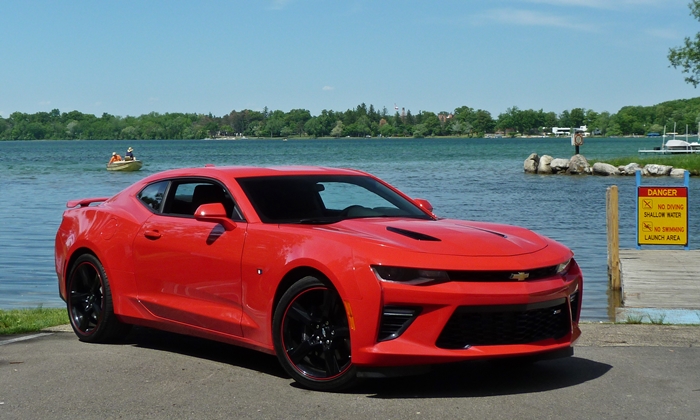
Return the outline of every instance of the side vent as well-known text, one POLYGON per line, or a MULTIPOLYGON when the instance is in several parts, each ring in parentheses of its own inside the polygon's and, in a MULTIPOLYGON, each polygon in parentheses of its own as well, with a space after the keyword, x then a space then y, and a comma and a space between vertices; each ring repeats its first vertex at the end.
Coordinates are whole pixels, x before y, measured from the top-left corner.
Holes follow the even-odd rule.
POLYGON ((577 322, 579 321, 579 306, 580 302, 579 297, 579 292, 577 291, 570 295, 569 299, 571 312, 572 321, 576 323, 577 322))
POLYGON ((383 309, 378 338, 378 342, 386 341, 394 339, 400 336, 410 325, 416 317, 420 314, 421 308, 419 307, 409 307, 387 306, 383 308, 383 309))
POLYGON ((427 241, 440 241, 440 239, 424 234, 417 232, 412 231, 398 228, 389 226, 386 229, 391 232, 399 234, 416 240, 427 241))

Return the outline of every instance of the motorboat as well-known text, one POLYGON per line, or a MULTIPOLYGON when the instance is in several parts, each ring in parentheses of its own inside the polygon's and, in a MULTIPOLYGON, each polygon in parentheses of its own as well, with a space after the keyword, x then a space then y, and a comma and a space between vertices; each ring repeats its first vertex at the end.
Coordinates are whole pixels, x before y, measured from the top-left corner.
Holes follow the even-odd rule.
POLYGON ((123 171, 127 172, 132 171, 136 171, 140 170, 144 163, 140 160, 135 159, 133 160, 124 160, 112 162, 107 164, 107 170, 112 171, 123 171))
MULTIPOLYGON (((662 145, 659 147, 654 147, 653 149, 641 150, 637 151, 640 153, 669 154, 679 154, 700 153, 700 144, 698 141, 690 142, 688 140, 688 128, 686 125, 686 131, 685 140, 678 139, 675 130, 675 123, 674 125, 674 132, 666 133, 664 128, 664 133, 662 137, 662 145), (666 140, 667 136, 672 136, 672 139, 666 140)), ((700 123, 698 128, 700 132, 700 123)))

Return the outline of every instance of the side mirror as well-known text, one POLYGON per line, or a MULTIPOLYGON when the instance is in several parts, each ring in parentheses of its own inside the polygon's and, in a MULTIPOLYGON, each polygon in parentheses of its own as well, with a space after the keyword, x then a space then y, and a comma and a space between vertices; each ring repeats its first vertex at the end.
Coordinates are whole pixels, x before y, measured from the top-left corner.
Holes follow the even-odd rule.
POLYGON ((235 229, 237 227, 236 223, 229 218, 222 203, 210 203, 208 204, 203 204, 197 208, 194 214, 196 220, 200 221, 220 223, 227 231, 235 229))
POLYGON ((431 213, 432 215, 433 211, 433 207, 428 200, 419 198, 416 198, 412 200, 421 208, 431 213))

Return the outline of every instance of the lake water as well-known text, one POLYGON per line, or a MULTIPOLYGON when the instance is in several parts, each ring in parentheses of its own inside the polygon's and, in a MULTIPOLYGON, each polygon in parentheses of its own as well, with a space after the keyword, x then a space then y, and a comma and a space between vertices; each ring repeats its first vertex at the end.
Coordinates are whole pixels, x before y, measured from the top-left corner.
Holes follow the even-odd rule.
MULTIPOLYGON (((292 165, 301 164, 356 168, 375 174, 412 196, 430 200, 439 216, 521 225, 564 243, 574 251, 585 277, 582 319, 608 320, 608 310, 605 193, 609 185, 618 185, 620 193, 620 242, 622 248, 633 248, 635 244, 635 177, 536 175, 523 173, 523 161, 533 152, 564 158, 574 154, 569 139, 534 138, 530 139, 350 139, 328 140, 146 141, 35 141, 0 142, 0 309, 35 307, 62 307, 63 303, 58 296, 53 260, 54 236, 67 201, 77 198, 112 195, 139 179, 161 170, 212 163, 216 165, 292 165), (142 171, 130 173, 113 173, 105 170, 105 165, 113 150, 123 155, 129 145, 134 147, 136 156, 145 162, 142 171)), ((661 140, 641 138, 621 139, 586 139, 580 153, 590 159, 604 160, 613 157, 637 156, 637 149, 658 146, 661 140)), ((697 249, 700 227, 693 209, 700 208, 700 179, 690 178, 690 248, 697 249)), ((644 185, 682 185, 682 180, 663 177, 643 180, 644 185)))

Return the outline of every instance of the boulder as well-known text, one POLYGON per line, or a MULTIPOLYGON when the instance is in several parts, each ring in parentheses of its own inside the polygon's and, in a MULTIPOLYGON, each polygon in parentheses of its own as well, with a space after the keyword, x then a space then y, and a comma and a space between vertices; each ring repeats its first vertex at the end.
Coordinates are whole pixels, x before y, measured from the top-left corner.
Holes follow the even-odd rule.
POLYGON ((621 175, 627 175, 631 176, 635 175, 636 171, 639 170, 643 170, 643 169, 639 164, 635 163, 629 163, 628 165, 620 166, 619 169, 621 175))
POLYGON ((685 175, 686 170, 681 168, 675 168, 671 170, 670 175, 672 177, 684 177, 685 175))
POLYGON ((621 174, 618 168, 610 164, 598 162, 593 165, 592 170, 593 174, 605 176, 616 175, 621 174))
POLYGON ((566 171, 568 169, 569 165, 569 160, 567 159, 555 158, 557 159, 551 159, 553 160, 549 163, 553 173, 557 173, 566 171))
POLYGON ((643 175, 650 176, 668 176, 674 167, 664 165, 654 164, 646 164, 643 169, 643 175))
POLYGON ((569 166, 566 173, 573 174, 591 174, 591 168, 585 157, 579 154, 572 157, 569 162, 569 166))
POLYGON ((550 165, 553 159, 550 155, 544 155, 539 159, 539 163, 537 169, 537 173, 542 174, 551 174, 553 171, 550 165))
POLYGON ((539 162, 539 157, 536 153, 532 153, 524 162, 524 171, 528 173, 537 173, 537 170, 539 162))

